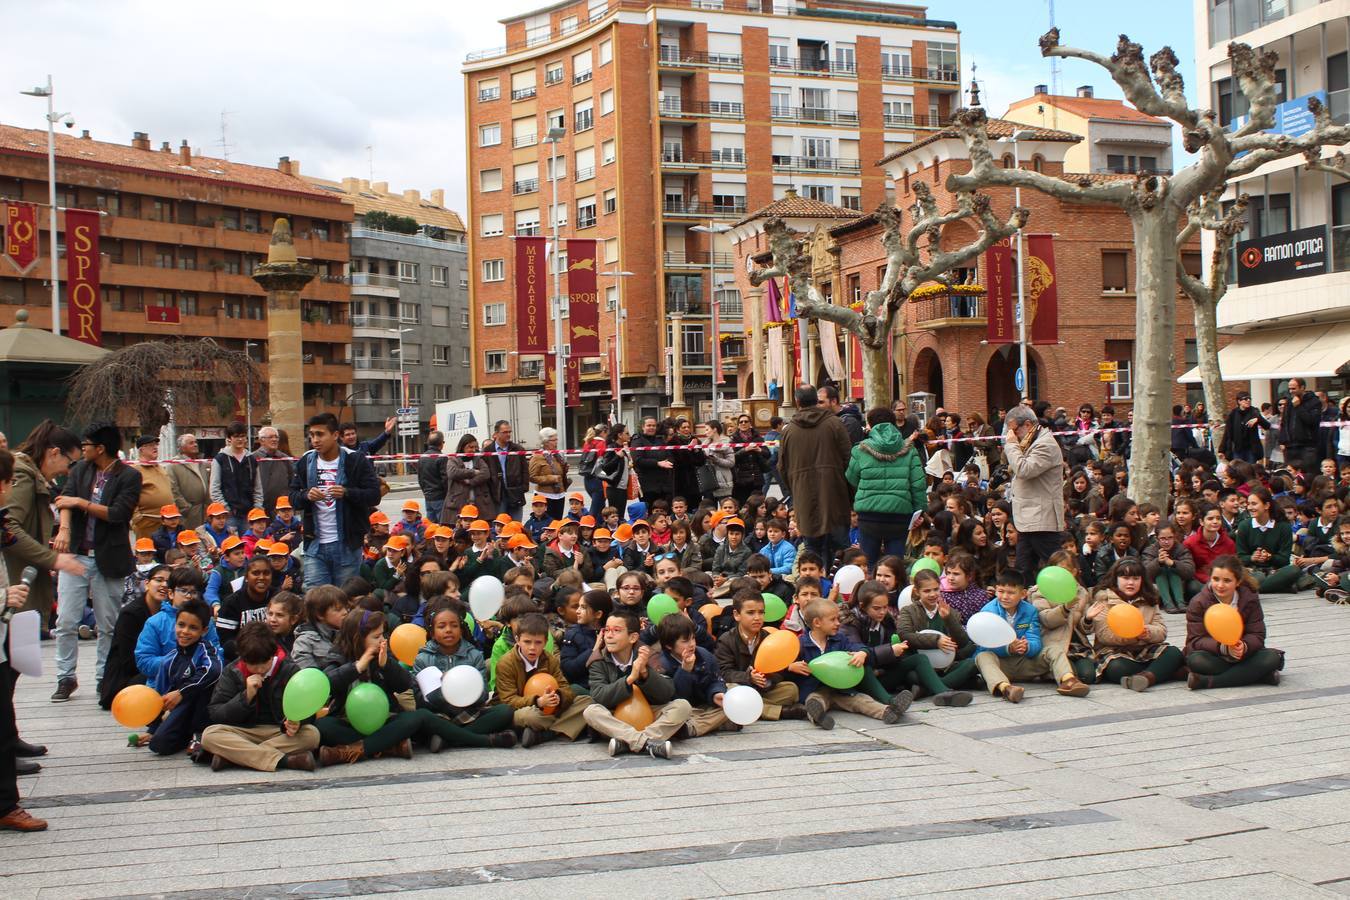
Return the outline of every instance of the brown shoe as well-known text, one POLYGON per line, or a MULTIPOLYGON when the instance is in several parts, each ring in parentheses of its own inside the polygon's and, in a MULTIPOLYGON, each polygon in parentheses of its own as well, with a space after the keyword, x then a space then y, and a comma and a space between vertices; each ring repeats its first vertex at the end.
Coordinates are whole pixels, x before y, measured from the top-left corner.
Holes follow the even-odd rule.
POLYGON ((1091 688, 1076 677, 1070 676, 1061 681, 1056 691, 1061 695, 1081 698, 1089 695, 1091 688))
POLYGON ((1021 686, 1008 683, 1004 683, 1000 689, 1001 696, 1007 701, 1015 704, 1020 703, 1024 695, 1024 690, 1021 686))
POLYGON ((284 767, 288 769, 307 771, 315 771, 316 765, 314 757, 312 753, 308 751, 298 751, 286 755, 283 760, 284 767))
POLYGON ((330 746, 321 747, 319 753, 319 764, 324 767, 342 764, 352 764, 364 758, 365 754, 363 745, 360 741, 344 745, 330 746))
POLYGON ((20 807, 17 807, 6 815, 0 818, 0 830, 8 830, 26 832, 45 831, 48 827, 47 821, 36 818, 20 807))
POLYGON ((411 741, 409 739, 405 739, 383 753, 386 758, 392 757, 410 760, 413 758, 413 753, 411 741))

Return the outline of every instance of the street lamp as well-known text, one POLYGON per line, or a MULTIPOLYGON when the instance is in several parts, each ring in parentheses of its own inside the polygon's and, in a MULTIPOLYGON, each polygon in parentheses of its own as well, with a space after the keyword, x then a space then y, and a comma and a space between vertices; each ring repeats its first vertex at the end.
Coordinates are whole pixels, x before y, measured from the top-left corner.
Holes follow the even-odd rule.
POLYGON ((47 111, 46 115, 48 136, 49 219, 51 254, 50 278, 52 290, 52 332, 57 335, 61 334, 60 317, 60 281, 58 261, 56 180, 55 164, 54 125, 58 121, 63 119, 67 128, 74 127, 74 121, 70 114, 55 112, 53 107, 54 97, 52 77, 48 74, 46 86, 38 86, 29 91, 21 91, 22 95, 47 98, 47 111))
MULTIPOLYGON (((711 384, 712 408, 712 419, 721 422, 719 390, 721 353, 720 348, 720 304, 717 297, 717 274, 715 240, 710 240, 709 260, 712 285, 712 310, 713 352, 711 384)), ((731 226, 710 221, 709 225, 698 225, 690 227, 690 231, 714 236, 731 231, 731 226)))
MULTIPOLYGON (((1030 379, 1027 356, 1026 321, 1024 299, 1023 229, 1019 227, 1017 231, 1017 268, 1019 343, 1020 360, 1019 365, 1022 376, 1021 398, 1025 400, 1030 396, 1030 379)), ((1020 169, 1019 141, 1035 139, 1035 133, 1026 129, 1015 131, 1011 137, 1000 139, 1000 142, 1011 144, 1015 169, 1020 169)), ((1014 205, 1020 208, 1020 185, 1014 185, 1014 205)))
POLYGON ((615 353, 614 357, 615 375, 613 380, 615 391, 615 424, 622 423, 622 322, 626 317, 626 312, 623 308, 622 296, 623 288, 623 279, 634 276, 634 272, 626 271, 608 271, 601 274, 618 279, 617 286, 617 294, 614 311, 614 339, 615 353))
MULTIPOLYGON (((246 385, 246 432, 247 438, 246 443, 251 449, 252 441, 251 405, 252 377, 252 371, 250 367, 246 385)), ((245 354, 252 362, 252 357, 250 349, 261 345, 257 342, 247 340, 244 342, 245 354)))
POLYGON ((566 364, 560 288, 560 275, 558 263, 561 249, 558 226, 557 204, 558 176, 557 152, 558 144, 565 135, 565 128, 557 125, 548 129, 544 140, 550 145, 550 179, 552 186, 552 201, 550 209, 552 224, 553 251, 550 263, 553 270, 553 305, 555 360, 555 394, 556 428, 558 435, 558 447, 567 448, 565 400, 565 386, 566 364))

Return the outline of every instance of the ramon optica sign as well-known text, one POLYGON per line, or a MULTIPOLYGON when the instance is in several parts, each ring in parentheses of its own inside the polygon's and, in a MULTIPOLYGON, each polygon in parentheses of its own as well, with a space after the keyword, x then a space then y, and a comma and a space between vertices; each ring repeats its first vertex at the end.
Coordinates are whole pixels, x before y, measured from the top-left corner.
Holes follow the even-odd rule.
POLYGON ((1322 274, 1326 271, 1326 226, 1315 226, 1240 242, 1237 246, 1237 271, 1239 287, 1262 284, 1322 274))

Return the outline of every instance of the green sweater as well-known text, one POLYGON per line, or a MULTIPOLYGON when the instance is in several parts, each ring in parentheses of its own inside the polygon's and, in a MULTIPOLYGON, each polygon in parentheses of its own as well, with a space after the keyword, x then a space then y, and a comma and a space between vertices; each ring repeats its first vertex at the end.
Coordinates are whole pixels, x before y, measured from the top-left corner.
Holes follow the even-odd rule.
POLYGON ((882 422, 873 427, 867 439, 853 447, 845 477, 856 490, 853 507, 864 519, 868 513, 893 516, 910 515, 926 506, 926 477, 918 452, 913 449, 912 440, 905 440, 896 427, 888 422, 882 422))
POLYGON ((1254 527, 1254 520, 1248 519, 1238 526, 1235 540, 1238 558, 1246 566, 1254 566, 1260 568, 1280 569, 1290 564, 1293 541, 1291 528, 1287 521, 1276 521, 1273 527, 1263 530, 1254 527), (1252 558, 1252 551, 1262 548, 1272 553, 1271 559, 1262 563, 1255 563, 1252 558))

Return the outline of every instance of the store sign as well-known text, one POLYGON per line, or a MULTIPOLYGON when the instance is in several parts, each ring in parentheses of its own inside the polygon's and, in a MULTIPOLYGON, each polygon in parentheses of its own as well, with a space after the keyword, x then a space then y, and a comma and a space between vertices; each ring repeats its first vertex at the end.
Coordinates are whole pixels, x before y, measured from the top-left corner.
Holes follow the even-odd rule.
MULTIPOLYGON (((1267 133, 1278 134, 1293 138, 1301 137, 1314 129, 1316 125, 1315 117, 1308 107, 1308 101, 1312 98, 1317 98, 1324 107, 1328 101, 1327 91, 1318 90, 1279 104, 1274 111, 1272 128, 1266 129, 1267 133)), ((1250 115, 1241 115, 1233 118, 1229 126, 1229 132, 1235 132, 1244 126, 1250 119, 1250 115)))
POLYGON ((1326 226, 1315 226, 1240 242, 1237 246, 1238 286, 1243 287, 1324 274, 1327 270, 1326 226))

